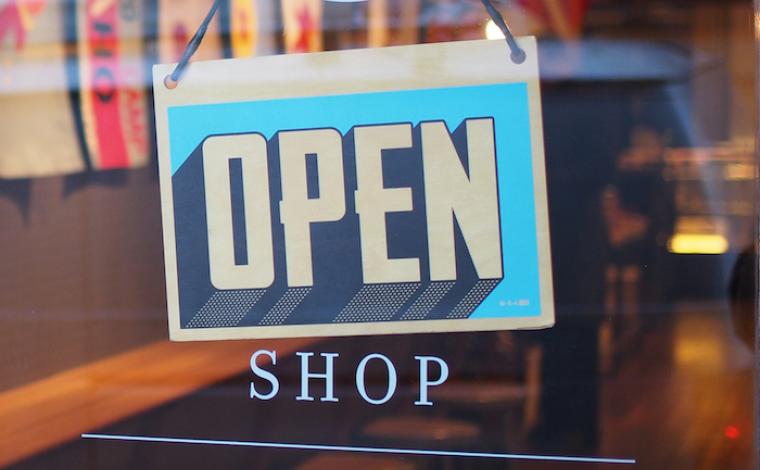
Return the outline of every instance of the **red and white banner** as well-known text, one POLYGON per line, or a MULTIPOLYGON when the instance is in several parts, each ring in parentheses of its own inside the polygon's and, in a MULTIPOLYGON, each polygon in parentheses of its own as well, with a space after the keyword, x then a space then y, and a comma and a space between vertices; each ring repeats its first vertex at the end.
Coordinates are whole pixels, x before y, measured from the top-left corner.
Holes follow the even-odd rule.
POLYGON ((150 156, 151 148, 148 115, 149 111, 146 89, 147 78, 143 40, 143 16, 140 2, 129 2, 129 8, 125 8, 125 4, 116 0, 82 0, 77 4, 76 19, 78 38, 79 89, 79 103, 87 153, 92 169, 110 169, 134 167, 146 164, 150 156))

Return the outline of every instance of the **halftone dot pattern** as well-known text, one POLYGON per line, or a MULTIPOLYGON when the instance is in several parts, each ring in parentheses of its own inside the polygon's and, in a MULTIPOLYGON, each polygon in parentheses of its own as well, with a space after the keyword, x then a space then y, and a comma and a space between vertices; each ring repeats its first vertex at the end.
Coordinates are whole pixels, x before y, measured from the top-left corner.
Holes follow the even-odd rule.
POLYGON ((260 322, 259 325, 264 326, 278 325, 284 322, 287 318, 312 290, 309 286, 302 288, 296 288, 288 289, 283 295, 269 311, 260 322))
POLYGON ((419 297, 413 303, 401 317, 401 320, 421 320, 425 318, 440 301, 451 289, 455 285, 455 281, 446 281, 444 282, 434 282, 428 285, 419 297))
POLYGON ((421 283, 398 283, 396 284, 376 284, 363 286, 352 299, 332 322, 341 323, 389 321, 394 315, 420 287, 421 283))
POLYGON ((461 300, 447 316, 450 319, 458 319, 467 318, 475 309, 499 283, 501 279, 496 279, 492 280, 482 280, 478 281, 462 300, 461 300))
POLYGON ((265 288, 255 290, 241 290, 217 291, 205 304, 186 326, 188 328, 215 328, 232 327, 237 326, 242 319, 246 314, 266 292, 265 288))

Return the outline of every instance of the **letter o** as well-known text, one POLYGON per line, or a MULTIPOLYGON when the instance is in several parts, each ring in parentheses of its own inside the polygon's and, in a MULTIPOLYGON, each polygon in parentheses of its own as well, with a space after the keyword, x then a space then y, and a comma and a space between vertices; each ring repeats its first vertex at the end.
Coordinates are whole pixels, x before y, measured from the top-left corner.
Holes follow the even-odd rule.
POLYGON ((102 102, 106 103, 111 100, 115 92, 115 83, 113 75, 109 69, 100 66, 96 71, 93 77, 93 89, 96 95, 102 102))
POLYGON ((366 402, 375 405, 381 405, 388 402, 395 393, 397 386, 397 376, 395 368, 391 361, 384 355, 375 353, 368 355, 362 359, 357 368, 356 373, 356 386, 359 393, 366 402), (388 387, 385 395, 380 399, 373 399, 367 395, 365 384, 365 371, 367 363, 373 359, 380 359, 385 363, 388 371, 388 387))

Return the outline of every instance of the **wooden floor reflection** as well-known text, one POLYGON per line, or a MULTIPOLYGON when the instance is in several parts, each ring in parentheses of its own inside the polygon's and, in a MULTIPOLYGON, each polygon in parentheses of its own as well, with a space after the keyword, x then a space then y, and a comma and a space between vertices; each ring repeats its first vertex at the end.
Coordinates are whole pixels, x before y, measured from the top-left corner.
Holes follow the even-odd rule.
MULTIPOLYGON (((671 318, 655 322, 618 362, 617 367, 602 379, 599 418, 599 455, 634 458, 638 461, 635 467, 650 470, 746 470, 757 468, 755 456, 754 359, 750 350, 734 335, 727 306, 720 304, 692 304, 679 306, 671 318)), ((524 470, 560 468, 557 464, 518 462, 509 468, 524 470)), ((561 468, 611 468, 607 465, 591 466, 567 464, 561 468)))
POLYGON ((653 469, 733 470, 756 468, 753 462, 754 423, 753 394, 753 358, 750 352, 733 333, 726 306, 685 305, 678 309, 673 322, 644 334, 635 351, 618 370, 603 382, 601 412, 601 454, 636 456, 640 468, 653 469))
MULTIPOLYGON (((742 470, 756 468, 753 445, 755 440, 753 355, 733 333, 727 308, 723 305, 681 305, 671 320, 656 322, 623 357, 616 368, 601 381, 599 455, 636 458, 636 468, 672 470, 742 470)), ((557 468, 556 465, 524 463, 513 466, 518 469, 557 468)))

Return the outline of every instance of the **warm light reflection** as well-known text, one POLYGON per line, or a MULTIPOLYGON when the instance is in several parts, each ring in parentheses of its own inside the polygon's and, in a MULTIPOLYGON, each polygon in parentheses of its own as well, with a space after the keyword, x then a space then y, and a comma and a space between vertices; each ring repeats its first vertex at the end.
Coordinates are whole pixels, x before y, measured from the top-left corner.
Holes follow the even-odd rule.
POLYGON ((485 27, 485 35, 487 39, 492 40, 500 39, 504 39, 505 37, 499 27, 495 24, 493 20, 489 20, 485 27))
POLYGON ((724 169, 724 178, 728 181, 749 180, 753 180, 756 176, 756 168, 754 164, 750 163, 733 163, 731 164, 727 164, 724 169))
POLYGON ((725 367, 727 359, 726 352, 722 339, 721 334, 716 331, 714 324, 709 317, 695 315, 687 318, 683 318, 677 326, 675 334, 674 353, 675 362, 680 367, 694 368, 702 373, 709 371, 717 371, 725 367))
POLYGON ((729 243, 723 235, 717 234, 700 234, 678 233, 669 239, 668 249, 671 253, 680 254, 721 254, 726 253, 729 247, 729 243))

